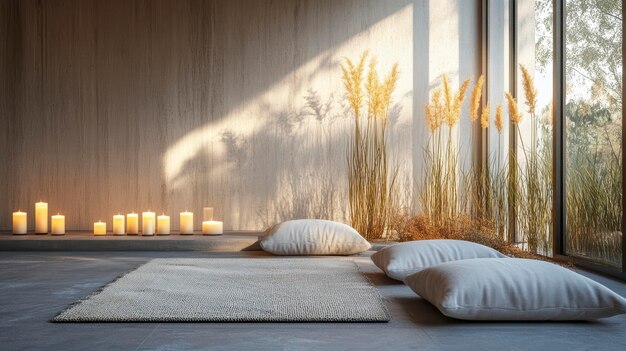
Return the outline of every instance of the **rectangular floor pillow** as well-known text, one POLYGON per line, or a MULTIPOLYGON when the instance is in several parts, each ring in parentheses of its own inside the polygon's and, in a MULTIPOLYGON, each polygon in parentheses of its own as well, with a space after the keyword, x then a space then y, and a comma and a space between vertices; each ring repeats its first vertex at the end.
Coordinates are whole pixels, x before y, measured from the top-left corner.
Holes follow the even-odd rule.
POLYGON ((371 256, 372 261, 389 277, 401 281, 408 276, 421 270, 444 262, 467 259, 480 258, 502 258, 507 257, 498 251, 483 245, 467 241, 457 240, 445 240, 425 240, 406 242, 389 246, 378 251, 371 256))
POLYGON ((448 262, 422 270, 406 278, 405 282, 412 290, 435 306, 446 316, 466 320, 513 320, 536 321, 559 320, 591 320, 626 313, 626 299, 597 282, 573 271, 545 261, 511 258, 505 259, 474 259, 448 262))
POLYGON ((264 251, 277 255, 290 255, 294 256, 305 255, 351 255, 360 253, 366 251, 371 247, 370 243, 361 236, 355 229, 348 225, 342 223, 325 220, 311 219, 295 220, 287 221, 276 225, 269 230, 267 235, 263 238, 260 244, 264 251))

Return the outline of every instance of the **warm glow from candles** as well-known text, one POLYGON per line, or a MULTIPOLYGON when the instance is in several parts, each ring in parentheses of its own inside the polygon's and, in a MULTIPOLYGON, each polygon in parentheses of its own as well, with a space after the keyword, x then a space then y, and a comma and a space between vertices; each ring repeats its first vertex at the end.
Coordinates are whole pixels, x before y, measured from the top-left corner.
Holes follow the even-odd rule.
POLYGON ((106 223, 102 222, 99 219, 99 221, 94 223, 94 235, 106 235, 106 223))
POLYGON ((40 201, 35 204, 35 232, 39 234, 48 234, 48 203, 42 202, 40 201))
POLYGON ((116 235, 125 235, 125 216, 123 215, 118 214, 113 216, 113 234, 116 235))
POLYGON ((21 235, 27 233, 27 215, 25 212, 21 212, 21 210, 17 210, 19 211, 13 213, 13 234, 17 234, 21 235))
POLYGON ((155 213, 153 212, 148 211, 142 213, 142 235, 150 236, 155 234, 155 213))
POLYGON ((170 217, 164 214, 161 215, 157 217, 157 234, 160 235, 169 235, 170 233, 170 217))
POLYGON ((219 235, 223 234, 223 222, 219 221, 203 221, 202 224, 202 233, 205 235, 219 235))
POLYGON ((180 225, 179 223, 180 230, 180 234, 187 235, 193 234, 194 230, 193 225, 193 213, 191 212, 186 211, 180 213, 180 225))
POLYGON ((127 214, 126 233, 129 235, 138 235, 139 233, 139 218, 137 213, 132 212, 132 213, 127 214))
POLYGON ((64 235, 65 233, 65 216, 58 214, 51 217, 51 234, 56 235, 64 235))

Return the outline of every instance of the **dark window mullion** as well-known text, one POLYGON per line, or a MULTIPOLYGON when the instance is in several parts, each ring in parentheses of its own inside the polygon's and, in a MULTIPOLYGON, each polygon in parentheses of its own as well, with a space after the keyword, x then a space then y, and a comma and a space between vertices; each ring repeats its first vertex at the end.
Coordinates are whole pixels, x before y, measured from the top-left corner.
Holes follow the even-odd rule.
MULTIPOLYGON (((509 93, 515 98, 517 98, 517 10, 517 0, 510 0, 509 3, 509 93)), ((514 192, 507 195, 512 198, 509 202, 509 213, 508 238, 510 242, 515 243, 523 240, 523 238, 518 238, 517 215, 518 217, 517 204, 517 194, 514 192)), ((509 119, 509 152, 513 152, 517 163, 517 136, 514 131, 516 127, 509 119)), ((515 177, 519 177, 519 172, 515 166, 515 177)))
MULTIPOLYGON (((622 273, 626 273, 626 238, 624 237, 626 234, 626 197, 624 193, 624 188, 626 184, 626 164, 624 161, 624 150, 626 150, 626 115, 623 103, 625 97, 623 84, 625 75, 623 64, 626 53, 624 42, 624 27, 622 23, 622 107, 621 105, 622 113, 622 150, 621 154, 622 158, 622 218, 621 226, 622 238, 622 273)), ((622 18, 624 18, 624 8, 622 4, 622 18)))
POLYGON ((565 0, 553 0, 553 26, 554 30, 553 51, 553 159, 553 252, 554 256, 566 254, 565 249, 566 222, 565 181, 565 126, 564 122, 565 80, 565 58, 564 53, 565 31, 565 0))

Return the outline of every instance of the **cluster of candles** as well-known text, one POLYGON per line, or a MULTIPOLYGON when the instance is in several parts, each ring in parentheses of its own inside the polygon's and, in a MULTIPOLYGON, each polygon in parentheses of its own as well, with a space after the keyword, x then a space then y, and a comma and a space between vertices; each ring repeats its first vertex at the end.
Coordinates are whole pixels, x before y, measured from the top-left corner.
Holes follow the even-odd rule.
MULTIPOLYGON (((48 204, 44 202, 37 202, 35 205, 35 233, 40 234, 48 234, 48 204)), ((13 234, 27 234, 27 213, 21 211, 13 212, 13 234)), ((65 235, 65 216, 58 214, 51 217, 51 233, 54 235, 65 235)))
MULTIPOLYGON (((154 212, 147 211, 142 213, 142 219, 141 234, 145 236, 160 235, 170 235, 170 217, 164 214, 156 217, 154 212)), ((139 235, 139 215, 136 213, 130 213, 125 216, 120 214, 113 216, 113 235, 139 235)), ((202 234, 207 235, 221 235, 223 232, 223 222, 213 220, 213 207, 205 207, 203 211, 202 234)), ((48 234, 48 204, 44 202, 39 202, 35 204, 35 233, 40 234, 48 234)), ((194 234, 194 216, 192 212, 185 211, 180 213, 180 223, 179 228, 180 234, 186 235, 190 235, 194 234)), ((13 233, 18 235, 27 233, 27 213, 19 211, 13 213, 13 233)), ((57 214, 51 217, 51 234, 56 235, 65 235, 65 216, 57 214)), ((98 236, 107 234, 107 223, 99 221, 94 223, 93 233, 98 236)))

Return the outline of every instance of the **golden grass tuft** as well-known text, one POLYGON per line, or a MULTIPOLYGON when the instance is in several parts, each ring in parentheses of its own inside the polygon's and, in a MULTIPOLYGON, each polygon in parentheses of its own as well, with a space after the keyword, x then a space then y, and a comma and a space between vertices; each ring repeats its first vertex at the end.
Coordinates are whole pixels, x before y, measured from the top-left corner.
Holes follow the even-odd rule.
POLYGON ((425 173, 423 178, 420 182, 420 202, 424 212, 431 216, 436 223, 444 223, 455 217, 459 210, 465 207, 463 203, 464 199, 458 193, 460 181, 458 175, 459 169, 460 151, 453 141, 453 130, 460 119, 461 109, 470 80, 466 78, 455 93, 452 88, 447 75, 442 75, 441 86, 434 90, 429 103, 424 110, 427 123, 431 133, 428 140, 428 145, 424 150, 424 165, 425 173), (448 128, 441 128, 445 122, 448 128))
POLYGON ((454 97, 454 102, 452 110, 454 115, 449 119, 454 121, 453 125, 457 123, 460 118, 462 105, 464 101, 467 89, 469 88, 470 78, 463 81, 454 97))
POLYGON ((381 112, 381 116, 386 117, 389 111, 388 111, 392 101, 392 95, 396 87, 399 76, 399 70, 398 65, 396 62, 392 67, 392 68, 387 77, 386 77, 382 86, 382 98, 381 105, 383 109, 381 112))
POLYGON ((537 99, 537 91, 534 86, 534 80, 532 76, 528 70, 526 66, 519 64, 522 72, 522 79, 523 87, 526 99, 526 104, 528 107, 528 111, 531 115, 535 114, 537 99))
POLYGON ((442 84, 441 88, 443 92, 443 109, 445 117, 445 120, 449 127, 453 127, 460 120, 461 109, 470 80, 468 79, 462 82, 457 93, 453 92, 448 76, 445 73, 442 78, 442 84))
POLYGON ((477 120, 479 115, 479 111, 482 93, 482 90, 484 82, 484 75, 481 75, 477 81, 472 92, 470 104, 470 121, 473 122, 477 120))
POLYGON ((367 239, 374 239, 382 237, 387 229, 395 199, 394 186, 398 170, 388 168, 387 143, 386 139, 388 115, 392 101, 392 96, 399 78, 398 64, 394 65, 382 82, 376 70, 377 60, 373 56, 369 61, 367 74, 363 82, 363 77, 367 52, 365 52, 357 65, 347 59, 346 66, 342 66, 342 73, 347 98, 355 115, 354 132, 349 145, 347 157, 348 163, 348 193, 350 209, 350 218, 352 226, 367 239), (360 112, 361 108, 367 111, 366 115, 361 116, 360 112))
POLYGON ((443 99, 445 108, 445 112, 446 118, 451 114, 451 105, 452 107, 453 94, 452 89, 450 85, 449 79, 447 74, 442 75, 442 83, 441 87, 443 94, 443 99))
POLYGON ((426 121, 431 132, 434 133, 441 125, 443 121, 443 107, 441 99, 442 91, 441 89, 436 89, 433 93, 431 97, 430 104, 424 107, 426 121))
POLYGON ((349 59, 345 57, 345 65, 341 65, 342 74, 342 78, 347 95, 347 99, 356 117, 360 116, 360 109, 363 103, 363 96, 362 83, 365 64, 368 54, 366 50, 361 56, 358 63, 356 65, 349 59))
MULTIPOLYGON (((511 124, 510 128, 519 141, 519 148, 524 162, 520 163, 516 152, 509 150, 507 160, 501 157, 503 138, 498 138, 497 156, 477 167, 471 166, 468 171, 460 168, 461 159, 457 134, 453 132, 461 113, 461 107, 470 80, 465 80, 456 93, 452 88, 448 77, 444 75, 439 89, 435 90, 425 111, 428 124, 432 132, 429 136, 428 145, 424 150, 424 170, 419 189, 419 200, 423 215, 412 217, 408 214, 409 222, 392 221, 401 240, 448 239, 467 240, 490 246, 510 256, 538 259, 547 259, 537 254, 548 252, 551 241, 550 221, 551 188, 549 184, 551 177, 549 164, 539 159, 536 143, 536 116, 530 113, 531 131, 531 147, 526 149, 527 142, 520 134, 519 127, 522 117, 515 99, 509 92, 505 94, 507 101, 511 124)), ((473 89, 470 104, 470 119, 473 123, 479 118, 482 129, 489 127, 491 118, 489 105, 481 106, 483 77, 479 77, 473 89)), ((525 79, 528 107, 534 107, 536 91, 526 70, 525 79)), ((500 135, 503 131, 505 124, 502 104, 497 104, 495 112, 494 125, 500 135)))
POLYGON ((489 104, 487 103, 484 107, 481 114, 480 120, 481 128, 485 129, 489 127, 490 121, 490 113, 489 104))
POLYGON ((508 105, 509 116, 511 123, 515 124, 516 125, 520 123, 522 118, 522 116, 519 112, 518 106, 516 101, 514 97, 508 92, 504 92, 507 99, 508 105))
POLYGON ((369 65, 369 69, 366 80, 365 86, 368 98, 368 117, 375 117, 380 115, 381 104, 382 102, 381 95, 381 91, 380 87, 381 85, 376 68, 377 61, 376 57, 371 57, 369 65))
POLYGON ((504 128, 503 108, 502 105, 497 105, 496 108, 495 116, 494 121, 494 125, 499 133, 501 134, 504 128))
POLYGON ((493 222, 486 220, 476 220, 467 215, 459 215, 451 225, 438 225, 434 223, 425 215, 418 215, 406 219, 406 223, 400 227, 402 231, 398 233, 400 241, 428 240, 441 239, 461 240, 470 241, 490 247, 508 256, 519 258, 533 259, 552 262, 556 262, 566 266, 572 267, 572 265, 564 261, 557 260, 524 250, 514 244, 507 242, 502 236, 498 235, 493 222))

